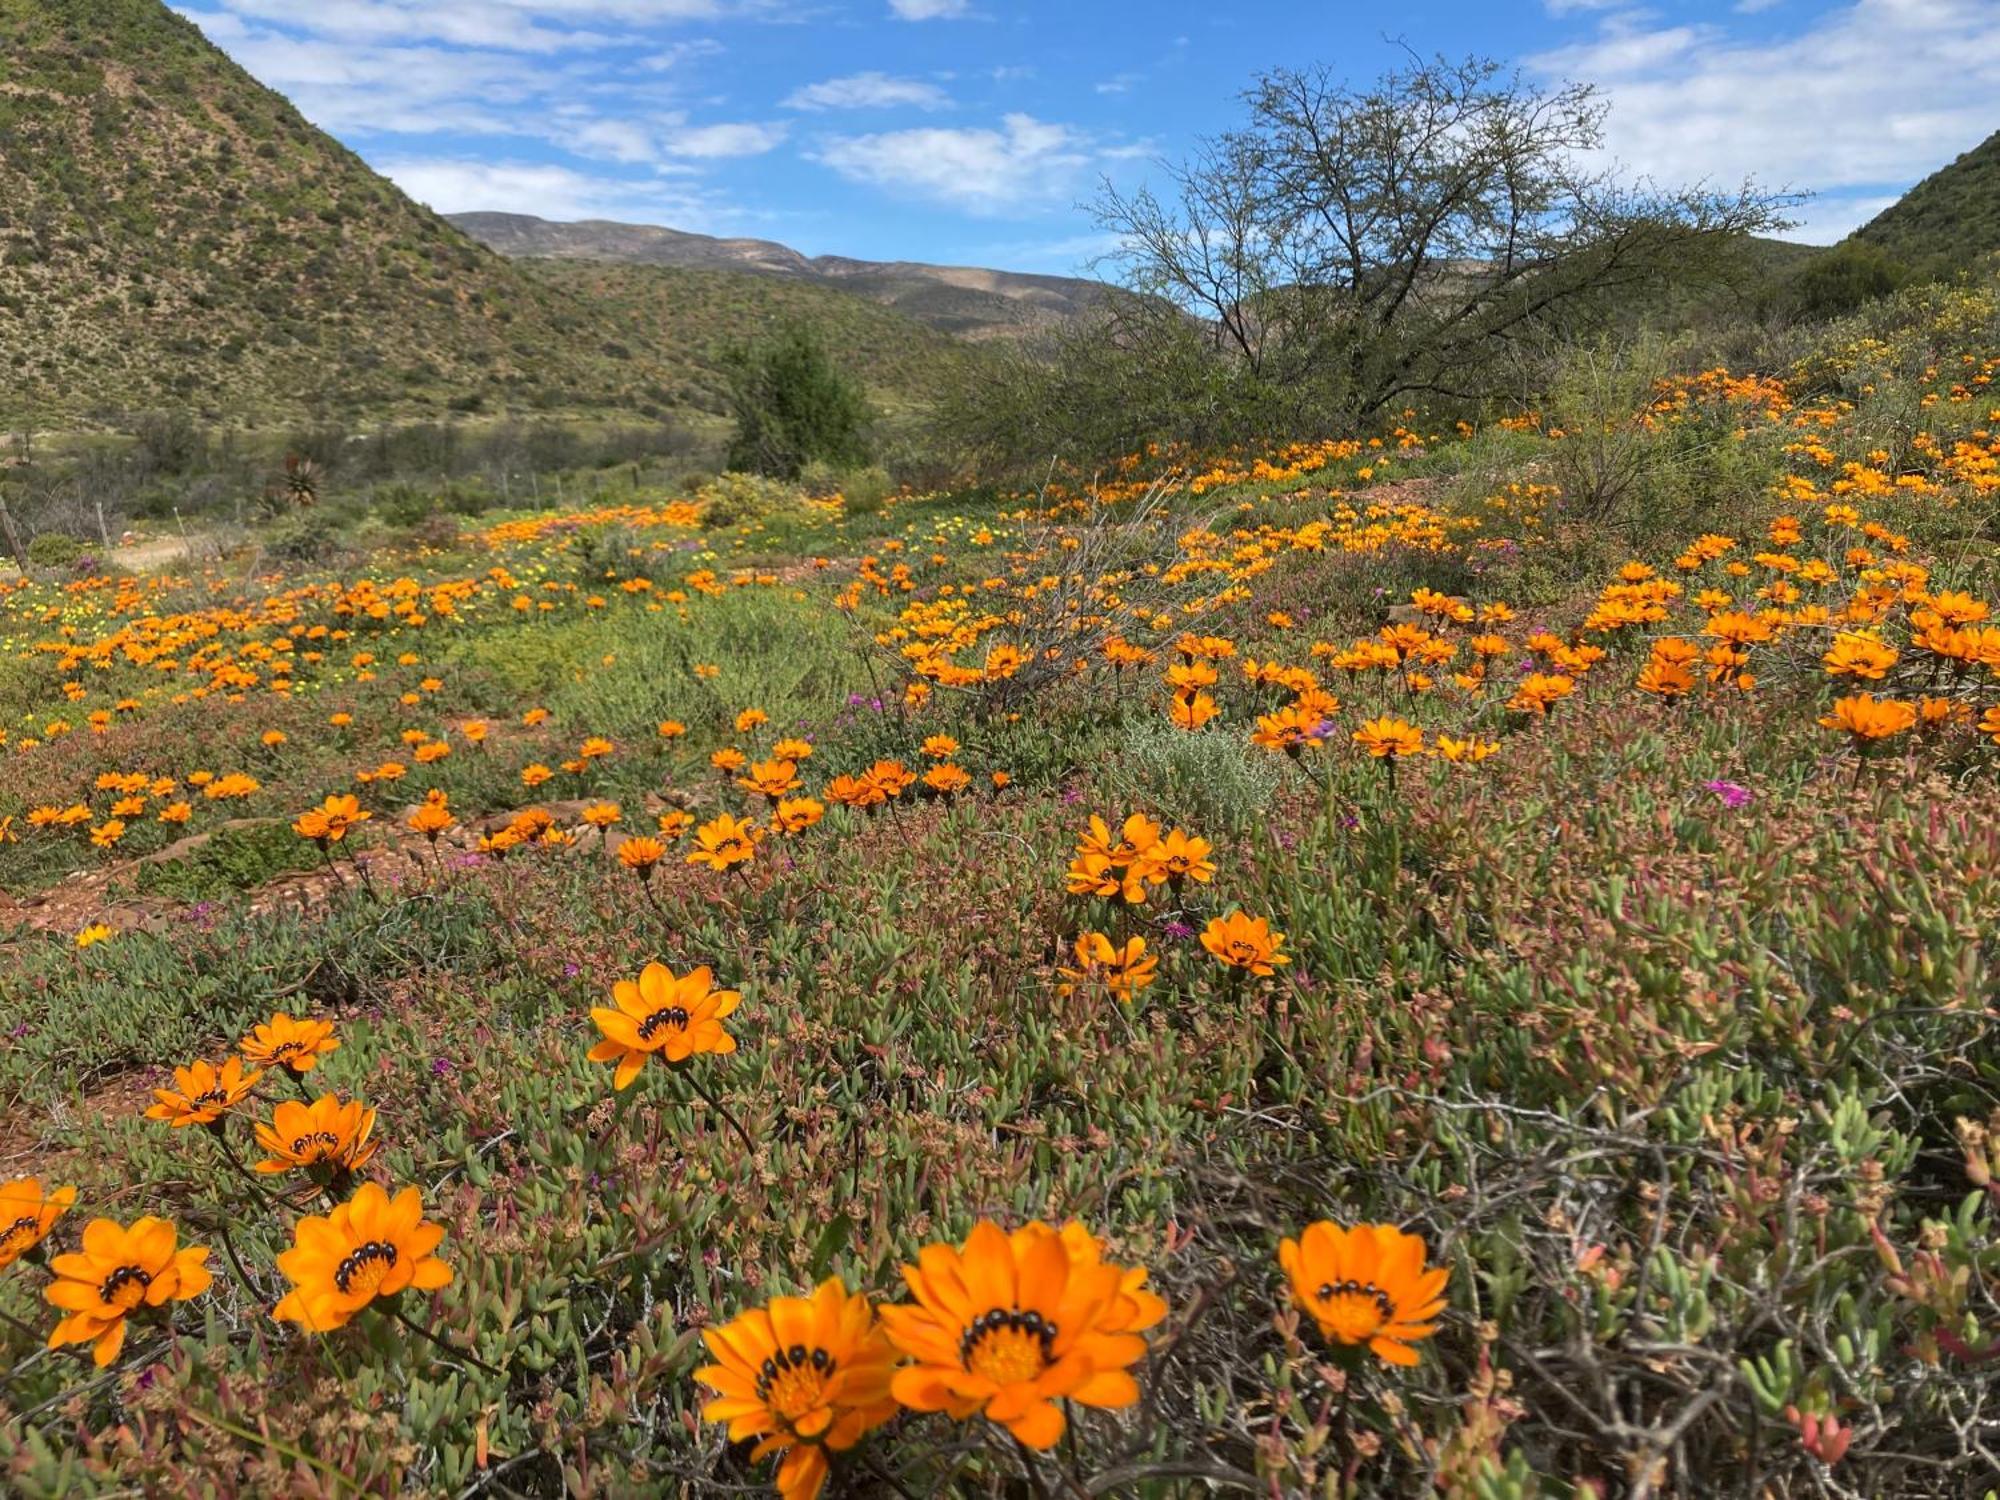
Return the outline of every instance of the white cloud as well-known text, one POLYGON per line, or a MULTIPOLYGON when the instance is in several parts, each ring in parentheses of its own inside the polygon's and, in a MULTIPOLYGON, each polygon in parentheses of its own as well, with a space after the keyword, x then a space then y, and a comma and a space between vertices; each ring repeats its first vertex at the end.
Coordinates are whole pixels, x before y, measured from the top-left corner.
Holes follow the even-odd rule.
POLYGON ((849 179, 986 215, 1045 207, 1072 192, 1083 170, 1101 154, 1089 139, 1073 128, 1018 113, 1005 116, 1000 130, 927 128, 839 138, 821 146, 815 158, 849 179))
MULTIPOLYGON (((762 154, 778 147, 788 132, 784 123, 694 122, 675 103, 671 73, 676 64, 717 50, 713 41, 690 38, 645 55, 639 78, 622 71, 610 76, 592 41, 579 57, 545 56, 513 47, 358 39, 358 35, 297 34, 289 29, 298 0, 220 0, 231 12, 186 12, 262 82, 284 94, 321 128, 352 137, 457 135, 540 140, 573 157, 684 172, 687 164, 762 154), (253 10, 274 19, 247 19, 253 10)), ((708 0, 510 0, 478 0, 481 8, 618 19, 694 14, 708 0)), ((326 29, 373 24, 380 0, 324 0, 326 29)), ((467 161, 423 162, 427 183, 468 184, 467 161)), ((533 178, 543 190, 568 194, 581 179, 533 178)), ((503 167, 515 181, 519 167, 503 167)))
POLYGON ((436 0, 409 6, 390 0, 219 0, 228 13, 240 18, 283 25, 314 35, 351 43, 393 43, 438 42, 451 45, 546 53, 582 46, 602 45, 610 38, 541 26, 531 13, 481 0, 436 0))
POLYGON ((412 197, 441 213, 496 211, 523 213, 560 221, 594 218, 670 224, 685 228, 714 226, 721 210, 704 195, 678 183, 600 177, 545 163, 476 161, 468 159, 408 157, 382 159, 373 165, 412 197))
POLYGON ((866 108, 913 107, 926 110, 950 108, 952 100, 942 88, 922 80, 892 77, 879 71, 870 71, 814 83, 795 90, 783 103, 789 108, 808 111, 866 108))
POLYGON ((656 73, 674 70, 700 58, 718 55, 724 51, 722 45, 711 38, 698 38, 674 43, 670 46, 637 58, 637 66, 644 71, 656 73))
POLYGON ((970 13, 969 0, 889 0, 891 12, 898 19, 914 22, 935 19, 954 19, 966 16, 970 13))
POLYGON ((1791 213, 1794 225, 1782 233, 1782 239, 1823 246, 1838 241, 1898 201, 1900 194, 1891 193, 1882 195, 1832 194, 1814 199, 1791 213))
POLYGON ((1051 239, 994 241, 959 247, 953 253, 968 264, 1000 266, 1013 270, 1091 277, 1093 262, 1122 248, 1126 242, 1123 237, 1113 233, 1090 231, 1051 239))
POLYGON ((412 133, 525 134, 522 106, 543 95, 551 76, 533 60, 504 54, 429 46, 368 46, 289 37, 279 33, 240 27, 212 26, 210 36, 262 82, 287 96, 308 118, 327 130, 412 133))
POLYGON ((681 128, 667 133, 663 145, 669 154, 683 157, 709 159, 742 157, 763 154, 775 148, 785 137, 788 128, 782 123, 744 123, 723 123, 681 128))
POLYGON ((1534 72, 1600 84, 1611 105, 1607 126, 1609 154, 1636 173, 1670 183, 1705 180, 1728 184, 1753 176, 1764 185, 1811 189, 1824 196, 1809 212, 1816 234, 1832 238, 1884 190, 1910 184, 1978 143, 2000 123, 1993 106, 2000 97, 2000 7, 1991 0, 1847 0, 1813 22, 1773 41, 1736 41, 1715 27, 1653 25, 1641 16, 1613 17, 1592 40, 1530 59, 1534 72))
POLYGON ((634 164, 652 161, 659 153, 659 146, 652 133, 639 123, 627 120, 582 119, 568 125, 563 131, 563 140, 572 154, 634 164))
POLYGON ((729 13, 722 0, 207 0, 229 14, 345 41, 406 43, 422 41, 542 53, 616 44, 618 34, 588 28, 593 26, 658 24, 713 19, 729 13))

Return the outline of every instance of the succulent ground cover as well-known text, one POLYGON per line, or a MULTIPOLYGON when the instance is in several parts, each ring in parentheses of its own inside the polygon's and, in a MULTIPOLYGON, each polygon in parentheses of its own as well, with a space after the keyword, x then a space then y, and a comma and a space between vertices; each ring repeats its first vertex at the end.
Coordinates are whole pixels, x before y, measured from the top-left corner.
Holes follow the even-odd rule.
POLYGON ((1389 433, 1252 454, 1136 454, 1122 473, 1036 491, 905 496, 866 514, 800 498, 741 520, 668 500, 516 517, 337 575, 239 560, 200 574, 22 580, 0 595, 0 855, 6 1119, 0 1193, 0 1453, 10 1494, 919 1494, 1984 1495, 2000 1455, 2000 1071, 1992 979, 2000 901, 1999 324, 1990 295, 1962 290, 1908 305, 1904 323, 1765 376, 1690 376, 1592 428, 1526 412, 1483 431, 1389 433), (1621 515, 1587 490, 1609 459, 1664 473, 1685 507, 1621 515), (1724 471, 1755 500, 1724 505, 1699 487, 1724 471))

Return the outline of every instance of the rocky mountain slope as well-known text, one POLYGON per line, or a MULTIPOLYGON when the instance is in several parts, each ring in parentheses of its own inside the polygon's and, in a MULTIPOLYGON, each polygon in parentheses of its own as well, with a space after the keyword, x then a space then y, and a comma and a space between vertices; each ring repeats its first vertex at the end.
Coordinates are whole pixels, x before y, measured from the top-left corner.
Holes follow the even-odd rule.
POLYGON ((966 338, 1016 337, 1087 311, 1104 292, 1097 282, 1076 278, 907 262, 874 262, 835 256, 808 257, 782 244, 758 239, 718 238, 661 227, 598 221, 560 223, 512 213, 465 213, 451 216, 453 223, 486 246, 510 258, 584 260, 735 271, 816 283, 888 306, 944 332, 966 338))

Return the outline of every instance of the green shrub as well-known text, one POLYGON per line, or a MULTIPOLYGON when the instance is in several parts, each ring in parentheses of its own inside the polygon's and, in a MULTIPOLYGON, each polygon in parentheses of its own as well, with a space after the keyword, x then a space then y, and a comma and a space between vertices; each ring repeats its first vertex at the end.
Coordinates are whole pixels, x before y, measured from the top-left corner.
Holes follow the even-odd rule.
POLYGON ((847 466, 866 462, 869 456, 868 429, 871 418, 861 387, 836 367, 818 335, 804 325, 794 325, 761 346, 733 351, 729 357, 730 399, 736 425, 728 456, 729 467, 793 479, 814 459, 847 466))
POLYGON ((1145 719, 1127 728, 1107 777, 1116 803, 1155 808, 1161 816, 1185 827, 1203 829, 1242 829, 1252 826, 1268 806, 1280 783, 1281 765, 1267 752, 1250 746, 1241 736, 1190 734, 1169 724, 1163 717, 1145 719))
POLYGON ((44 531, 34 537, 27 547, 29 561, 37 567, 60 568, 73 564, 86 550, 84 544, 75 538, 58 531, 44 531))
POLYGON ((897 487, 886 469, 878 465, 861 468, 842 469, 823 460, 815 460, 800 471, 799 486, 809 496, 820 499, 841 497, 844 512, 850 516, 871 515, 879 512, 897 487))
POLYGON ((1787 300, 1797 315, 1815 320, 1845 316, 1877 299, 1891 295, 1911 279, 1911 272, 1902 262, 1879 248, 1860 241, 1841 244, 1807 262, 1787 287, 1787 300))
POLYGON ((400 482, 379 487, 373 498, 373 510, 391 525, 411 526, 438 510, 438 501, 434 491, 411 483, 400 482))
POLYGON ((818 499, 829 498, 841 491, 841 472, 836 466, 824 459, 816 458, 803 466, 797 478, 798 485, 808 496, 818 499))
POLYGON ((643 576, 662 583, 672 569, 670 555, 653 552, 644 538, 630 528, 621 526, 601 526, 578 531, 569 550, 576 563, 575 577, 579 585, 598 590, 611 581, 643 576))
POLYGON ((1556 373, 1543 412, 1546 426, 1564 433, 1549 449, 1550 468, 1561 493, 1561 518, 1615 544, 1638 545, 1644 538, 1706 530, 1711 517, 1739 513, 1763 495, 1778 471, 1776 446, 1752 430, 1746 437, 1738 413, 1725 408, 1710 412, 1698 406, 1657 419, 1650 411, 1660 382, 1675 371, 1678 349, 1654 337, 1644 336, 1625 342, 1602 342, 1572 349, 1556 373))
POLYGON ((889 473, 879 465, 851 471, 843 475, 839 491, 846 514, 853 516, 871 515, 880 511, 895 492, 896 487, 889 473))
POLYGON ((138 866, 134 879, 139 889, 150 896, 189 902, 214 900, 264 884, 279 875, 314 867, 320 862, 312 846, 297 836, 283 819, 222 827, 181 858, 138 866))
POLYGON ((725 529, 800 509, 805 496, 801 489, 780 480, 743 472, 729 472, 695 492, 694 498, 702 507, 702 525, 706 530, 725 529))

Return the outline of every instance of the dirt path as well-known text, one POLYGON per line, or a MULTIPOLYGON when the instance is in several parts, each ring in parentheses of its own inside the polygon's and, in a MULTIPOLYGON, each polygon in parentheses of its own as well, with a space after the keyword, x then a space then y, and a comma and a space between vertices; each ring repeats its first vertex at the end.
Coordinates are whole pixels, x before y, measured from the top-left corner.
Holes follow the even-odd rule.
MULTIPOLYGON (((96 549, 109 563, 127 572, 141 574, 162 571, 186 561, 203 538, 196 536, 165 535, 145 538, 113 547, 108 554, 96 549)), ((20 570, 11 558, 0 556, 0 577, 13 578, 20 576, 20 570)))
POLYGON ((114 548, 109 559, 118 566, 134 573, 157 571, 187 559, 192 550, 191 539, 176 535, 150 538, 114 548))

